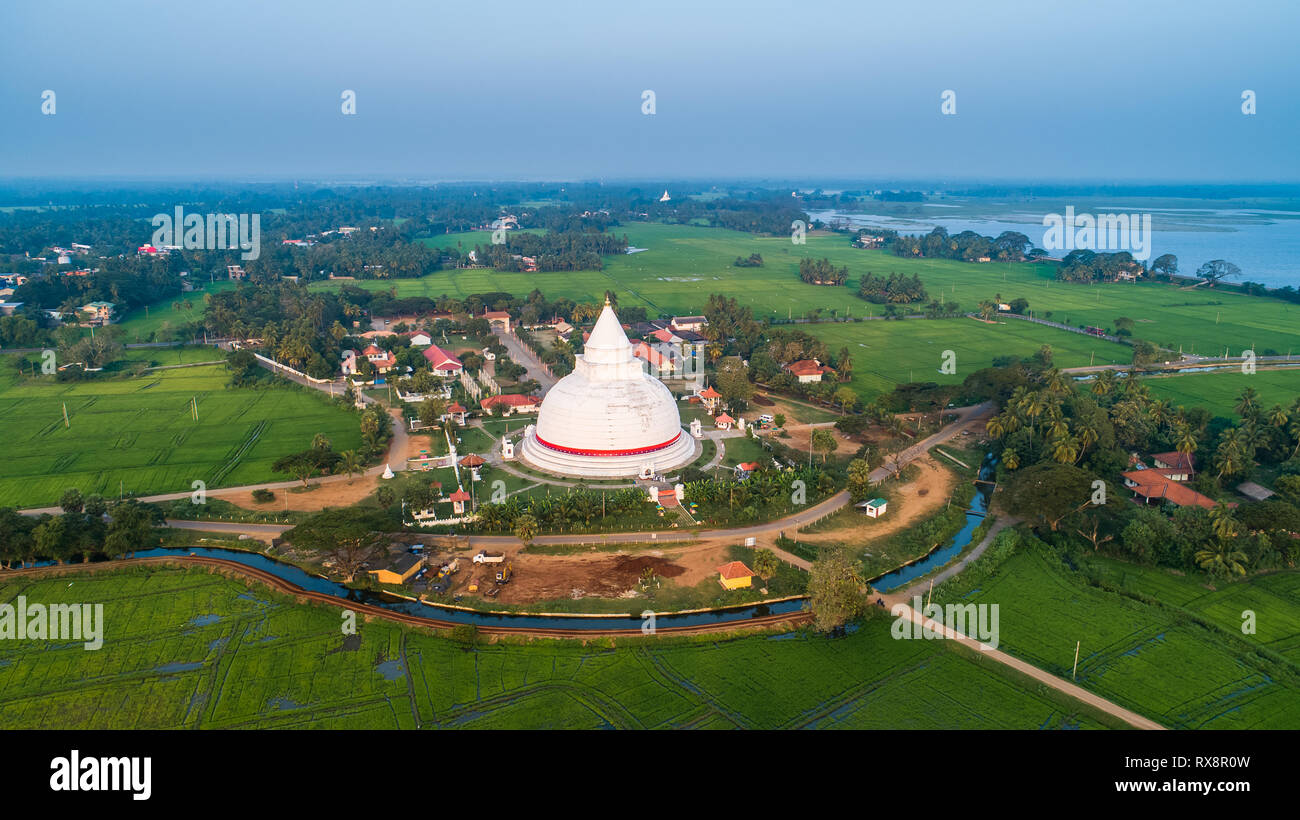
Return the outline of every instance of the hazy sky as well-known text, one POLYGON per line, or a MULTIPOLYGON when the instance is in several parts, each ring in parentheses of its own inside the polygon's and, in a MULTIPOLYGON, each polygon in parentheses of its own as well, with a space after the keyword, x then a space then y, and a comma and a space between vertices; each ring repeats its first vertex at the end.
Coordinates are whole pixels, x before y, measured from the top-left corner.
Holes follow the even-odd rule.
POLYGON ((1300 122, 1300 4, 1288 2, 970 2, 761 2, 572 2, 565 0, 422 2, 244 2, 0 0, 0 176, 334 179, 587 179, 708 177, 1298 181, 1300 122), (956 91, 956 116, 939 113, 943 90, 956 91), (1256 91, 1258 114, 1241 114, 1242 90, 1256 91), (357 93, 357 115, 340 113, 343 89, 357 93), (56 91, 56 115, 41 114, 42 91, 56 91), (657 114, 641 114, 641 93, 655 91, 657 114))

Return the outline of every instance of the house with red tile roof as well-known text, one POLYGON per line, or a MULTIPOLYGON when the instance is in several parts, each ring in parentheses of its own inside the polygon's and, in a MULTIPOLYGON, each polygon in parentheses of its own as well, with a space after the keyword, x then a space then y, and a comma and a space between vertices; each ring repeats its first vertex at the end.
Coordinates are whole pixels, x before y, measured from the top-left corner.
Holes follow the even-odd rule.
POLYGON ((383 350, 372 344, 368 346, 363 352, 366 358, 375 368, 378 373, 386 373, 396 366, 397 360, 394 354, 383 350))
POLYGON ((633 357, 646 361, 650 365, 652 373, 675 373, 681 363, 675 359, 665 354, 643 341, 635 344, 633 351, 633 357))
POLYGON ((1195 472, 1195 464, 1194 455, 1175 451, 1171 452, 1153 454, 1151 458, 1155 468, 1168 478, 1177 481, 1189 481, 1195 472))
POLYGON ((492 396, 484 397, 479 403, 486 413, 493 413, 497 407, 503 407, 505 415, 512 415, 518 413, 536 413, 541 400, 534 396, 519 394, 500 394, 492 396))
POLYGON ((1133 490, 1136 498, 1142 498, 1146 504, 1168 502, 1181 507, 1190 506, 1198 506, 1209 509, 1216 507, 1218 502, 1168 477, 1160 470, 1147 468, 1122 473, 1125 486, 1133 490))
POLYGON ((459 375, 465 367, 457 358, 436 345, 431 344, 422 354, 430 364, 434 373, 446 377, 453 377, 459 375))
POLYGON ((800 383, 809 383, 820 382, 825 374, 831 374, 835 372, 832 368, 822 365, 817 359, 809 359, 792 362, 784 366, 785 370, 797 378, 800 383))

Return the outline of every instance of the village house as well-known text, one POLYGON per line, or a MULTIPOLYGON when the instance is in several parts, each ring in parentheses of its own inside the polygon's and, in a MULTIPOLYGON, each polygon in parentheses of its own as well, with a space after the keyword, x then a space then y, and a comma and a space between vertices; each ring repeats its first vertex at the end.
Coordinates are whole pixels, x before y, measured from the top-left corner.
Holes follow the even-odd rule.
POLYGON ((718 568, 720 584, 724 589, 732 590, 752 587, 752 579, 756 574, 741 561, 733 561, 718 568))
POLYGON ((414 332, 409 335, 410 345, 418 347, 425 347, 432 344, 432 338, 429 334, 422 332, 414 332))
POLYGON ((739 480, 744 480, 761 467, 760 462, 745 462, 738 464, 735 468, 735 477, 739 480))
POLYGON ((715 417, 715 425, 717 429, 724 430, 730 430, 735 423, 735 420, 724 411, 715 417))
POLYGON ((386 373, 392 370, 397 364, 397 360, 394 354, 388 351, 383 350, 374 345, 370 345, 363 352, 366 358, 375 368, 378 373, 386 373))
POLYGON ((1175 451, 1171 452, 1152 454, 1151 459, 1155 468, 1163 475, 1175 481, 1189 481, 1195 474, 1194 458, 1192 454, 1175 451))
POLYGON ((708 323, 706 317, 702 316, 682 316, 672 318, 669 326, 675 331, 688 331, 697 333, 702 332, 708 323))
POLYGON ((665 354, 645 342, 641 341, 634 346, 633 353, 634 357, 642 360, 648 363, 653 374, 674 374, 681 368, 681 362, 674 357, 665 354))
POLYGON ((340 367, 342 375, 346 377, 357 374, 358 364, 355 351, 349 349, 342 351, 340 367))
POLYGON ((1168 477, 1161 470, 1146 468, 1122 473, 1125 486, 1134 491, 1134 499, 1141 497, 1146 504, 1168 502, 1180 507, 1195 506, 1211 509, 1217 506, 1216 501, 1168 477))
POLYGON ((247 275, 244 269, 239 265, 228 265, 227 267, 228 275, 228 279, 236 281, 241 281, 245 279, 247 275))
POLYGON ((423 356, 429 362, 434 373, 446 378, 456 377, 464 370, 464 366, 459 360, 436 345, 431 343, 423 352, 423 356))
POLYGON ((83 318, 83 325, 93 326, 103 326, 109 324, 113 321, 114 303, 99 301, 95 301, 82 306, 79 311, 83 318))
POLYGON ((480 404, 484 412, 492 415, 498 407, 502 408, 503 415, 512 415, 520 413, 535 413, 541 400, 534 396, 519 394, 499 394, 492 396, 486 397, 481 400, 480 404))
POLYGON ((797 378, 800 383, 814 383, 821 382, 824 374, 833 374, 835 370, 822 365, 817 359, 809 359, 792 362, 784 366, 785 370, 797 378))

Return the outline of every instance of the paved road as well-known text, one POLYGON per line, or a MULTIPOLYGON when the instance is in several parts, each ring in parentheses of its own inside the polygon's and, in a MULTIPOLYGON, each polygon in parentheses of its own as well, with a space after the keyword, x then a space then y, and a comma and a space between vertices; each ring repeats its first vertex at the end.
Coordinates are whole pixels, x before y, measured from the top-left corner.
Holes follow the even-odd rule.
POLYGON ((507 333, 496 327, 493 332, 507 349, 512 360, 526 368, 528 377, 536 380, 541 386, 541 394, 545 395, 558 380, 547 372, 545 367, 537 355, 512 334, 507 333))

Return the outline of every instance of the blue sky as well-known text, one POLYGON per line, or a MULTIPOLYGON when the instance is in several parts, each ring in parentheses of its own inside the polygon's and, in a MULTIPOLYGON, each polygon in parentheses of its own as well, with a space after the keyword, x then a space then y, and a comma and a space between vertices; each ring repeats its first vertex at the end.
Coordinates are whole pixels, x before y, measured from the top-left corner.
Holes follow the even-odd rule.
POLYGON ((1299 181, 1295 136, 1300 133, 1300 6, 1283 2, 855 2, 514 2, 179 2, 6 0, 0 6, 0 177, 49 177, 301 179, 636 179, 689 177, 1088 180, 1299 181), (1245 117, 1240 111, 1242 90, 1256 91, 1258 114, 1245 117), (957 115, 940 115, 940 93, 957 92, 957 115), (357 115, 341 115, 342 90, 357 92, 357 115), (57 92, 57 114, 41 115, 41 91, 57 92), (642 90, 656 91, 657 113, 641 114, 642 90))

